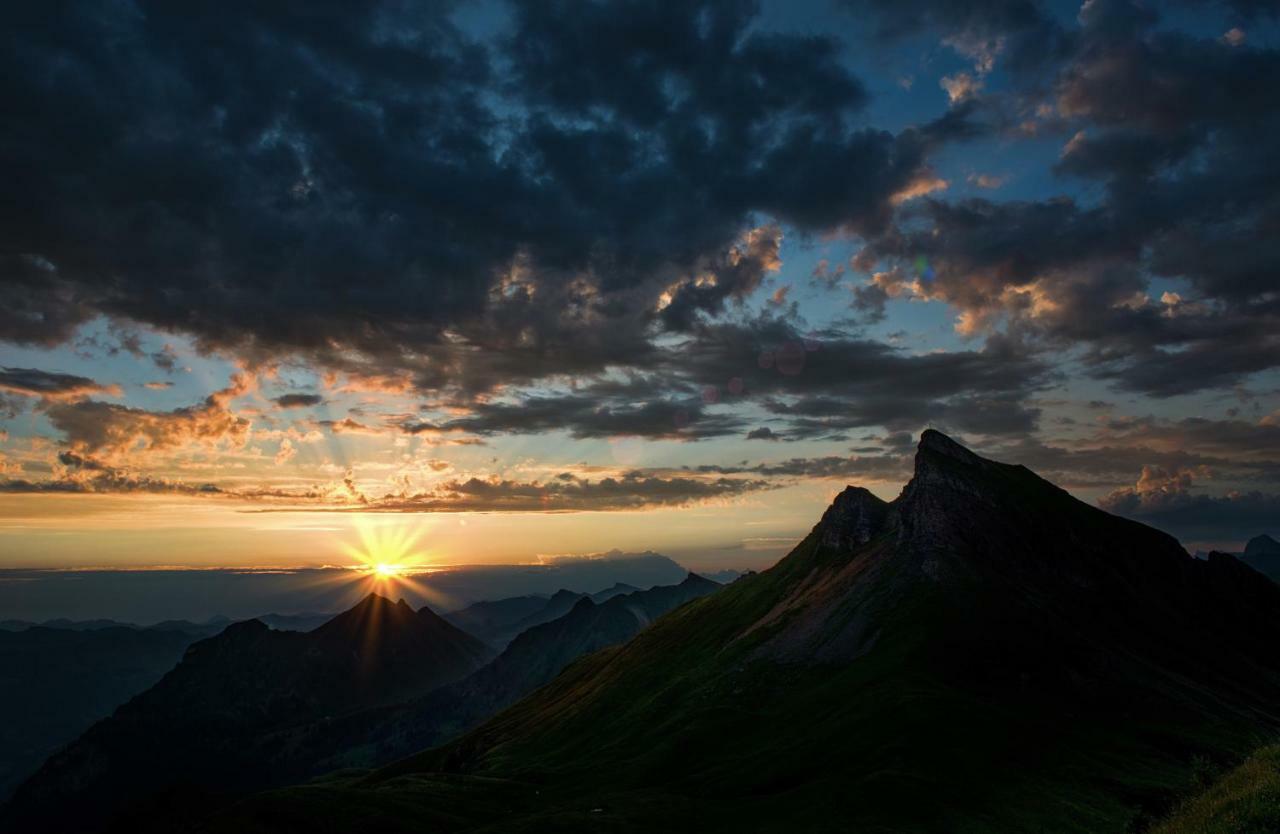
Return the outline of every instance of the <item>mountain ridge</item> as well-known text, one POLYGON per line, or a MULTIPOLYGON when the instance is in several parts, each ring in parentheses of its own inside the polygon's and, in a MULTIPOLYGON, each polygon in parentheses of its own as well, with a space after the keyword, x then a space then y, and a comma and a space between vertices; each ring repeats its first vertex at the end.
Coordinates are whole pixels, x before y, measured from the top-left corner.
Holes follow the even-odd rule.
MULTIPOLYGON (((360 804, 368 819, 393 823, 410 808, 433 814, 433 805, 399 792, 452 779, 475 785, 537 785, 506 824, 533 827, 597 806, 622 830, 714 824, 752 830, 784 818, 793 829, 827 829, 832 820, 869 830, 1122 832, 1166 810, 1200 759, 1231 760, 1280 728, 1280 663, 1271 648, 1280 637, 1280 588, 1237 560, 1219 556, 1197 563, 1167 534, 1088 506, 1023 467, 986 460, 941 434, 926 432, 917 450, 915 476, 892 503, 858 490, 843 493, 814 528, 777 566, 681 607, 625 644, 584 657, 546 686, 453 742, 382 769, 362 780, 333 783, 308 797, 360 804)), ((280 813, 285 792, 248 801, 221 823, 253 821, 259 813, 280 813)))
POLYGON ((6 811, 7 824, 24 831, 95 830, 136 802, 150 802, 153 795, 172 795, 175 801, 195 808, 228 792, 280 783, 304 774, 290 767, 284 751, 261 746, 261 740, 275 731, 424 693, 468 674, 489 657, 490 649, 428 610, 416 613, 405 603, 372 594, 312 632, 275 631, 257 619, 232 623, 218 635, 190 644, 178 665, 147 691, 141 692, 50 759, 18 789, 6 811))

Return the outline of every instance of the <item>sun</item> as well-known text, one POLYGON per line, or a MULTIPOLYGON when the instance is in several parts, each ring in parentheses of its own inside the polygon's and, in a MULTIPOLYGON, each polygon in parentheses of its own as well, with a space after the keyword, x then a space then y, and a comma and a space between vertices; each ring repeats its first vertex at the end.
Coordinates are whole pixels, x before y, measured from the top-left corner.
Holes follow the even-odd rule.
POLYGON ((355 560, 357 569, 364 575, 380 582, 406 582, 430 560, 427 550, 419 542, 429 525, 421 524, 392 523, 357 518, 354 527, 359 539, 359 543, 344 543, 340 546, 348 556, 355 560))

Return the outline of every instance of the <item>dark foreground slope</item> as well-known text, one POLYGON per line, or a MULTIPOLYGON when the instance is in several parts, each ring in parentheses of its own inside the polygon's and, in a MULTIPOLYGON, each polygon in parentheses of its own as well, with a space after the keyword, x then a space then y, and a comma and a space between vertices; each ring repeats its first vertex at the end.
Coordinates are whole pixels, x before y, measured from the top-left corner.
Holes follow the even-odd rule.
POLYGON ((19 831, 91 831, 114 826, 166 831, 162 814, 177 819, 224 795, 309 776, 306 766, 290 750, 267 741, 287 728, 300 733, 314 730, 336 716, 420 695, 465 676, 489 658, 488 648, 425 608, 415 613, 407 604, 371 595, 358 605, 310 633, 274 631, 256 620, 233 624, 218 636, 193 644, 175 669, 54 756, 17 791, 0 824, 19 831), (140 816, 120 826, 118 817, 140 816))
POLYGON ((814 830, 990 832, 1123 832, 1163 812, 1187 784, 1195 762, 1235 759, 1280 726, 1280 588, 1229 556, 1194 561, 1167 535, 1087 506, 1024 468, 983 460, 939 433, 927 431, 918 448, 915 477, 892 504, 853 487, 840 495, 808 537, 774 568, 679 609, 628 643, 581 660, 546 687, 460 739, 362 779, 339 779, 256 797, 207 825, 210 831, 334 831, 355 823, 379 830, 814 830))

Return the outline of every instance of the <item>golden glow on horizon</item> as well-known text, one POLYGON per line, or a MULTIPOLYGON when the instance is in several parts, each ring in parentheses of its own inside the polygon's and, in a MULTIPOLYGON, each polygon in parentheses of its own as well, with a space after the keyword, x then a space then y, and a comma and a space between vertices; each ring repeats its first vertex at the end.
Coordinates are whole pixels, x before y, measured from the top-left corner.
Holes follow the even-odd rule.
POLYGON ((358 570, 380 584, 407 582, 411 574, 421 572, 429 567, 430 555, 420 542, 433 523, 419 516, 410 519, 356 516, 353 526, 358 543, 345 542, 341 544, 342 551, 356 561, 358 570))

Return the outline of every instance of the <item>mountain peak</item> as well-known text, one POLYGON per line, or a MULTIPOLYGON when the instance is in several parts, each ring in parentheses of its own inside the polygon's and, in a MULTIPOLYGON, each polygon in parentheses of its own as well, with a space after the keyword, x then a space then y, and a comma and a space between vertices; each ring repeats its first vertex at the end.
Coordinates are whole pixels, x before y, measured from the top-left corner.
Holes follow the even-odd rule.
POLYGON ((1244 552, 1245 556, 1266 555, 1280 555, 1280 542, 1269 535, 1265 534, 1261 534, 1249 540, 1246 545, 1244 552))
POLYGON ((684 580, 677 586, 684 589, 709 588, 719 587, 720 583, 714 581, 694 572, 690 571, 684 580))
POLYGON ((838 495, 822 517, 818 525, 823 544, 838 549, 849 549, 866 543, 880 530, 888 514, 890 505, 863 487, 849 486, 838 495))
POLYGON ((934 429, 926 429, 922 434, 918 445, 916 461, 917 470, 921 465, 923 459, 927 459, 926 452, 941 455, 963 463, 975 465, 981 463, 982 459, 970 450, 950 437, 934 429))

